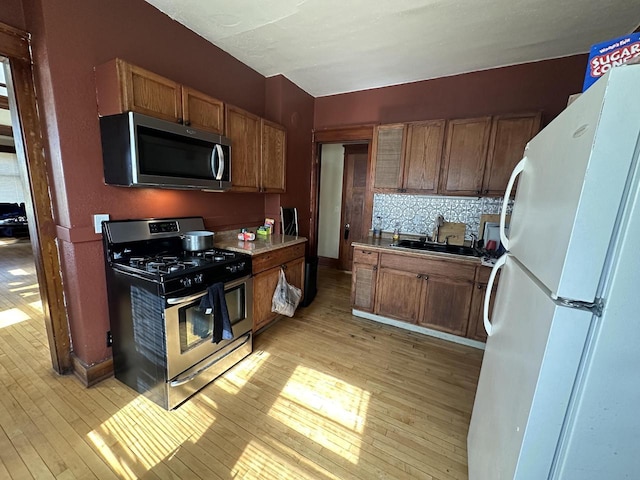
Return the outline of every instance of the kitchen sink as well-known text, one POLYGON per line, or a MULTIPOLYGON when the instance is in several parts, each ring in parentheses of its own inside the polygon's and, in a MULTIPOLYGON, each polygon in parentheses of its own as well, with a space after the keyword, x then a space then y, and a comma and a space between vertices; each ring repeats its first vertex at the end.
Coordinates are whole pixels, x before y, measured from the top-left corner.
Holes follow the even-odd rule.
POLYGON ((442 244, 413 240, 402 240, 397 243, 398 247, 443 253, 471 256, 479 256, 478 252, 474 249, 470 247, 464 246, 442 244))

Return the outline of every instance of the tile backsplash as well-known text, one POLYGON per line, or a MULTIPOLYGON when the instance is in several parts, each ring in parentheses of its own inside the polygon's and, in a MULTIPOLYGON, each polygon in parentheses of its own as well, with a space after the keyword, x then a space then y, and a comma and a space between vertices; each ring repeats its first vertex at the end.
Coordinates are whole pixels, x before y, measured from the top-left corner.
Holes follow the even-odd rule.
MULTIPOLYGON (((401 233, 416 234, 432 234, 437 216, 442 215, 446 222, 457 222, 466 223, 467 227, 465 237, 470 240, 470 233, 478 233, 480 222, 480 215, 485 214, 500 214, 503 198, 487 197, 455 197, 433 196, 398 194, 374 194, 373 213, 373 225, 377 216, 381 217, 383 232, 392 231, 398 223, 401 233)), ((511 213, 513 201, 509 201, 507 213, 511 213)))

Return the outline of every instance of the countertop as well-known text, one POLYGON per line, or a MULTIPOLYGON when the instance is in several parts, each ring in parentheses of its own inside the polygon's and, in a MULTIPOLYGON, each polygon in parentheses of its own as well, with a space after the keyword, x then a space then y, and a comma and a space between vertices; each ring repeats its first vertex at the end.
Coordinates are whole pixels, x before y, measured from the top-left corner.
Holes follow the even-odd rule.
POLYGON ((373 238, 372 235, 360 240, 352 242, 352 246, 357 247, 365 247, 370 249, 395 253, 411 254, 422 257, 425 256, 442 260, 448 260, 457 262, 470 263, 476 265, 484 264, 481 257, 473 257, 462 255, 447 253, 435 252, 392 246, 392 238, 383 235, 382 238, 373 238))
POLYGON ((304 237, 275 234, 264 236, 256 235, 255 241, 243 241, 237 239, 237 231, 231 232, 216 233, 214 240, 214 247, 249 254, 255 256, 274 250, 306 242, 308 240, 304 237))

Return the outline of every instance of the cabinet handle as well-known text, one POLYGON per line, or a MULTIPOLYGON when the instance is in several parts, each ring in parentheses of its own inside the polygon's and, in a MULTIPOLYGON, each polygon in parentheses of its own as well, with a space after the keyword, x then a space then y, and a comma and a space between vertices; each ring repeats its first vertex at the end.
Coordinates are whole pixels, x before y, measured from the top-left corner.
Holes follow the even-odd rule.
POLYGON ((184 125, 186 126, 190 126, 191 124, 191 122, 189 121, 184 121, 184 125))
POLYGON ((360 251, 364 254, 370 255, 372 253, 369 251, 360 251))
POLYGON ((430 279, 429 278, 429 276, 427 275, 423 275, 423 279, 426 280, 430 279))
POLYGON ((484 194, 488 194, 489 190, 487 189, 485 189, 484 192, 484 194))
POLYGON ((480 195, 482 192, 481 190, 476 190, 476 194, 480 195))
POLYGON ((421 279, 422 277, 422 275, 421 274, 417 274, 416 277, 416 278, 421 279))
POLYGON ((281 266, 282 270, 286 271, 288 267, 287 266, 286 264, 282 264, 281 266))
POLYGON ((378 267, 377 266, 373 266, 372 270, 375 271, 379 270, 378 269, 378 267))
POLYGON ((177 123, 183 124, 183 118, 178 118, 177 121, 177 123))
POLYGON ((479 283, 478 285, 477 283, 477 287, 480 291, 481 290, 485 288, 486 288, 486 284, 483 284, 479 283))

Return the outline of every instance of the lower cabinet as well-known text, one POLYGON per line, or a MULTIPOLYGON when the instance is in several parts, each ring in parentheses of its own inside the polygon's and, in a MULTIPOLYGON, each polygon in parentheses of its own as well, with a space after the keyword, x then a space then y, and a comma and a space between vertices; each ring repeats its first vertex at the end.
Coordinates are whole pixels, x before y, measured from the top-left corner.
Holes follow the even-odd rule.
POLYGON ((253 332, 267 325, 276 318, 277 314, 271 311, 272 300, 279 278, 280 269, 284 268, 286 278, 288 283, 304 290, 304 273, 305 267, 304 254, 305 248, 303 243, 291 247, 287 247, 253 257, 253 332))
POLYGON ((484 341, 481 315, 484 293, 490 269, 472 263, 450 259, 438 259, 370 250, 356 246, 354 253, 351 302, 354 309, 368 312, 456 335, 484 341))
MULTIPOLYGON (((486 342, 487 336, 484 326, 483 315, 485 294, 488 285, 488 281, 491 269, 486 267, 478 267, 476 274, 476 280, 471 304, 471 308, 467 333, 467 337, 479 341, 486 342)), ((496 293, 499 277, 499 272, 493 286, 489 308, 489 318, 491 316, 493 309, 496 293)))

